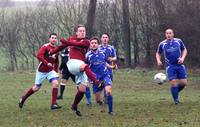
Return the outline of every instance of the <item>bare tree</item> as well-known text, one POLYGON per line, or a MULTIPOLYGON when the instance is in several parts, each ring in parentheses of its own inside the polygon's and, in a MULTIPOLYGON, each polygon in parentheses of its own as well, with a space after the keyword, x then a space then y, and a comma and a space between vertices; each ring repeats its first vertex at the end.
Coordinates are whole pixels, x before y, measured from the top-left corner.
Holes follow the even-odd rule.
POLYGON ((125 63, 127 67, 130 67, 131 65, 131 51, 130 36, 130 27, 129 18, 130 20, 129 15, 129 4, 128 0, 122 0, 123 17, 123 21, 122 28, 123 34, 122 36, 124 44, 125 50, 125 63))
POLYGON ((88 36, 92 36, 93 34, 93 28, 95 20, 95 16, 96 8, 97 0, 90 0, 88 13, 87 16, 87 23, 86 28, 87 26, 87 32, 88 36))

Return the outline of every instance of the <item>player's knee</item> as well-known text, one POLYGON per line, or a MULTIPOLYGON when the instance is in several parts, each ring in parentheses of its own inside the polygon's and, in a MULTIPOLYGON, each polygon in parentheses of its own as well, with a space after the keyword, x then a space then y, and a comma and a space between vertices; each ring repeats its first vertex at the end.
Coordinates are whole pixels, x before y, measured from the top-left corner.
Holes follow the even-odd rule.
POLYGON ((53 88, 58 88, 58 81, 57 80, 53 80, 52 83, 53 88))
POLYGON ((82 84, 79 84, 78 90, 81 92, 84 92, 85 94, 86 90, 86 86, 82 84))
POLYGON ((170 82, 171 86, 176 86, 176 80, 171 80, 170 82))
POLYGON ((84 71, 85 67, 89 66, 86 64, 82 64, 80 67, 80 71, 84 71))
POLYGON ((62 84, 66 84, 67 82, 67 80, 66 79, 62 79, 61 82, 62 84))
POLYGON ((107 96, 111 95, 111 87, 106 87, 105 90, 106 90, 106 94, 107 96))
POLYGON ((35 92, 39 90, 40 88, 40 86, 36 85, 35 84, 32 88, 33 91, 35 92))
POLYGON ((180 80, 180 84, 184 86, 188 85, 187 84, 187 80, 185 78, 184 80, 180 80))

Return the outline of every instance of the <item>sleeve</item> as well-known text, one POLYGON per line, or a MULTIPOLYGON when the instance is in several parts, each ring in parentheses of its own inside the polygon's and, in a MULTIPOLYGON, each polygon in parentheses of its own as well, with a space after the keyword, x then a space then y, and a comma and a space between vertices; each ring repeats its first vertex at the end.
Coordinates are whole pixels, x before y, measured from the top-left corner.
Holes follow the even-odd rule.
POLYGON ((57 53, 62 50, 66 48, 68 46, 65 44, 61 44, 61 45, 55 48, 48 53, 51 55, 57 53))
POLYGON ((185 49, 186 48, 182 40, 180 38, 179 44, 180 42, 180 47, 181 51, 185 49))
POLYGON ((162 54, 163 50, 163 43, 160 43, 157 50, 157 53, 162 54))
POLYGON ((117 57, 115 48, 112 46, 112 50, 111 53, 112 57, 117 57))
POLYGON ((36 56, 40 61, 46 65, 49 63, 45 60, 44 56, 47 51, 46 46, 42 46, 39 50, 36 56))
POLYGON ((89 48, 90 44, 89 40, 87 39, 83 39, 79 41, 75 40, 77 39, 71 38, 70 38, 66 40, 62 38, 60 41, 64 44, 68 45, 69 46, 76 46, 85 48, 89 48))
POLYGON ((58 54, 56 54, 56 56, 54 68, 55 71, 58 72, 58 68, 59 64, 58 54))

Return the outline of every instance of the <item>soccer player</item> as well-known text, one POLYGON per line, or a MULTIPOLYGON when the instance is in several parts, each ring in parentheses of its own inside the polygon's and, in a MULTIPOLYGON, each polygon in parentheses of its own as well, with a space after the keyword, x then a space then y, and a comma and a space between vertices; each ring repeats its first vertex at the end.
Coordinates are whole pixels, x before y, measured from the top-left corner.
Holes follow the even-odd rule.
MULTIPOLYGON (((62 77, 60 85, 60 95, 56 98, 59 99, 63 99, 63 94, 65 90, 66 86, 66 84, 69 78, 71 77, 72 81, 75 82, 75 76, 69 72, 67 65, 67 63, 69 59, 69 48, 66 48, 62 50, 60 55, 61 57, 61 63, 59 69, 62 75, 62 77)), ((86 104, 89 106, 91 106, 91 96, 89 87, 86 88, 86 94, 85 92, 86 98, 86 104)))
MULTIPOLYGON (((90 48, 91 50, 86 54, 87 62, 90 66, 91 70, 95 73, 97 77, 100 81, 104 81, 105 83, 105 88, 104 88, 106 93, 106 97, 108 106, 108 113, 112 115, 113 113, 113 98, 111 93, 112 87, 112 81, 109 73, 108 68, 112 68, 112 66, 107 63, 106 55, 102 51, 98 50, 99 42, 98 38, 94 37, 90 40, 90 48)), ((93 91, 95 95, 96 102, 102 105, 101 96, 102 89, 100 89, 95 85, 93 85, 93 91)))
MULTIPOLYGON (((110 76, 112 81, 113 81, 113 72, 112 70, 117 68, 117 64, 115 64, 115 63, 117 59, 116 52, 113 46, 109 45, 109 42, 110 38, 108 33, 103 33, 101 36, 101 45, 99 46, 99 50, 103 51, 105 54, 106 55, 106 59, 107 63, 111 66, 113 66, 112 68, 108 68, 108 72, 110 76)), ((105 93, 107 92, 104 92, 104 99, 105 103, 107 103, 106 101, 107 99, 106 100, 106 95, 105 93)))
MULTIPOLYGON (((103 51, 106 55, 107 63, 111 65, 111 66, 115 66, 116 69, 117 65, 115 64, 113 63, 115 63, 117 59, 116 52, 113 46, 109 45, 109 34, 107 33, 103 33, 101 36, 101 45, 99 46, 99 50, 103 51)), ((113 82, 113 77, 112 68, 108 68, 109 73, 112 80, 113 82)))
POLYGON ((63 38, 62 38, 59 40, 63 43, 56 49, 51 51, 50 54, 53 54, 69 46, 70 50, 69 55, 70 59, 67 63, 68 68, 70 72, 74 75, 75 75, 75 81, 78 87, 76 95, 71 108, 78 116, 82 116, 82 115, 78 109, 78 105, 79 103, 82 99, 86 91, 87 85, 87 78, 90 78, 94 83, 100 87, 103 87, 104 84, 99 82, 99 80, 97 80, 96 76, 91 70, 89 67, 89 65, 85 63, 85 55, 90 45, 90 43, 88 39, 86 39, 86 30, 84 25, 77 25, 77 27, 75 29, 76 34, 70 37, 66 40, 63 38))
POLYGON ((20 96, 19 104, 19 108, 23 108, 24 103, 29 96, 36 92, 41 88, 42 84, 45 79, 48 79, 51 84, 52 82, 52 95, 51 104, 50 108, 53 110, 54 109, 58 109, 62 107, 58 105, 56 101, 56 99, 58 91, 58 73, 57 75, 58 67, 58 54, 49 55, 49 51, 55 48, 55 46, 57 42, 57 34, 55 33, 51 33, 49 36, 49 43, 43 45, 39 50, 37 54, 37 58, 38 58, 40 62, 38 66, 38 68, 36 72, 35 83, 21 98, 20 96))
POLYGON ((62 77, 60 85, 60 95, 56 98, 59 99, 63 99, 63 95, 66 85, 67 82, 70 77, 71 77, 72 81, 75 82, 75 76, 69 72, 68 68, 66 64, 68 62, 69 56, 69 50, 70 49, 66 48, 62 50, 60 55, 61 57, 61 63, 59 67, 59 69, 62 75, 62 77))
POLYGON ((161 53, 165 53, 164 54, 166 65, 166 70, 168 78, 170 82, 171 86, 170 90, 174 101, 175 105, 178 105, 179 103, 179 92, 182 91, 187 84, 186 74, 186 70, 184 64, 183 65, 186 56, 187 54, 187 50, 182 40, 177 38, 174 38, 174 33, 172 29, 167 29, 165 32, 166 39, 159 44, 156 55, 157 64, 158 66, 162 66, 163 65, 161 61, 161 53), (176 81, 179 80, 179 83, 176 81))

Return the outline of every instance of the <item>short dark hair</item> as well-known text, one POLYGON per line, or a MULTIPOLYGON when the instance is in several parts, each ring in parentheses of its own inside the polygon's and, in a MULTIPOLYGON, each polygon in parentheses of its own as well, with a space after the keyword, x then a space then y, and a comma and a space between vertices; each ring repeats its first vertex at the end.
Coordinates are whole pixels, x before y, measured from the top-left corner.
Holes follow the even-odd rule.
POLYGON ((109 34, 105 32, 106 33, 103 33, 99 36, 102 37, 103 35, 107 35, 109 39, 110 37, 110 35, 109 34))
POLYGON ((79 27, 85 27, 85 25, 81 24, 79 24, 74 27, 74 32, 77 32, 79 27))
POLYGON ((95 36, 91 38, 90 41, 95 40, 97 40, 98 45, 100 42, 98 37, 95 36))
POLYGON ((56 33, 50 33, 49 36, 50 39, 52 35, 58 36, 57 35, 56 33))

